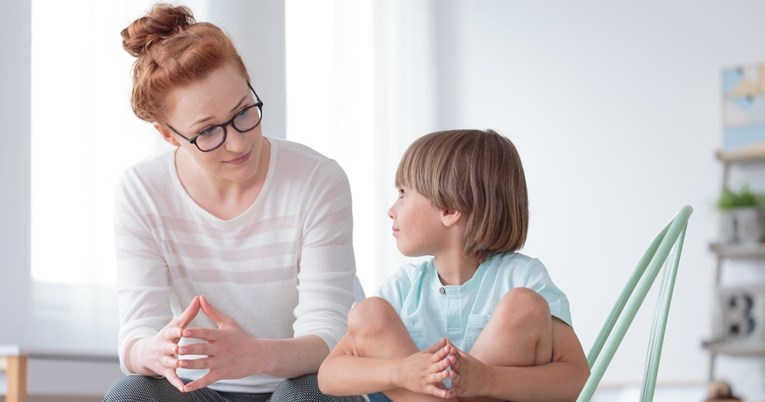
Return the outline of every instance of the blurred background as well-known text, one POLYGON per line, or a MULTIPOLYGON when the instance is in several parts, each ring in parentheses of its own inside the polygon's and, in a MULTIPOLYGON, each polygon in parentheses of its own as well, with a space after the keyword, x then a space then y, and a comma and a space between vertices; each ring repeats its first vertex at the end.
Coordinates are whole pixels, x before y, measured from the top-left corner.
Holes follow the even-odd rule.
MULTIPOLYGON (((354 206, 354 242, 358 274, 368 296, 404 262, 391 237, 387 209, 397 195, 392 182, 399 157, 414 139, 432 131, 456 128, 493 128, 511 139, 519 149, 527 177, 531 204, 530 231, 523 253, 540 259, 569 298, 576 332, 588 351, 619 292, 650 241, 685 203, 693 206, 665 340, 656 401, 703 401, 709 379, 727 380, 745 400, 765 400, 765 362, 759 352, 713 358, 702 343, 719 335, 718 287, 765 283, 762 259, 745 257, 717 273, 717 256, 708 247, 719 240, 720 213, 717 209, 725 165, 714 156, 725 148, 724 71, 765 64, 765 2, 754 0, 605 1, 451 0, 193 0, 173 3, 190 6, 198 20, 215 22, 232 36, 250 71, 253 85, 264 102, 264 135, 302 142, 339 161, 351 180, 354 206)), ((150 1, 28 0, 0 3, 0 43, 6 51, 0 62, 0 114, 4 133, 0 149, 0 254, 0 345, 14 345, 42 356, 29 362, 29 390, 33 398, 99 397, 120 373, 116 363, 116 315, 111 207, 115 180, 121 170, 165 147, 152 127, 133 116, 129 103, 131 57, 122 48, 119 32, 153 5, 150 1)), ((635 400, 642 373, 654 298, 650 293, 643 313, 639 314, 602 382, 601 400, 635 400)), ((765 192, 765 163, 729 166, 727 183, 765 192)), ((751 318, 765 322, 765 310, 756 307, 751 318)))

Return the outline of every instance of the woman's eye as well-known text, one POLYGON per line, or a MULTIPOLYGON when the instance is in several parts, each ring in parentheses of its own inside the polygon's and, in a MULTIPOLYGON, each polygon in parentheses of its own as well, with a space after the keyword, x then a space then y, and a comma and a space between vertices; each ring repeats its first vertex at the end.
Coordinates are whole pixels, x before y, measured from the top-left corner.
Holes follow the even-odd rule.
POLYGON ((401 198, 405 195, 405 191, 403 189, 399 189, 398 192, 398 197, 401 198))
POLYGON ((212 136, 215 130, 215 127, 211 127, 213 128, 210 128, 200 131, 199 134, 200 137, 208 137, 212 136))

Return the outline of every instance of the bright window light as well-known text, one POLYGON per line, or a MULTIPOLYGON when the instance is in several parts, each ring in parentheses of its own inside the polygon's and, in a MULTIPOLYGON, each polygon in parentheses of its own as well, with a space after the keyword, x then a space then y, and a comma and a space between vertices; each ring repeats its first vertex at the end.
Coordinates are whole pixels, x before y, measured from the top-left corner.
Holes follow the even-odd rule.
POLYGON ((124 168, 149 155, 161 145, 159 137, 149 125, 138 120, 132 113, 129 103, 131 57, 122 49, 119 30, 151 7, 151 1, 122 1, 72 0, 64 2, 36 0, 32 2, 32 138, 32 194, 31 259, 33 280, 55 283, 113 285, 115 278, 112 214, 113 198, 117 177, 124 168))

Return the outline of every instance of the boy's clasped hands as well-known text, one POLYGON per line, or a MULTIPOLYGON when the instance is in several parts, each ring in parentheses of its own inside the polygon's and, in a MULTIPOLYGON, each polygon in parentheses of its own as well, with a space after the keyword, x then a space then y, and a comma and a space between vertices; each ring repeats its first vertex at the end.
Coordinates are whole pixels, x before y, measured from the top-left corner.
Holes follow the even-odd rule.
POLYGON ((446 338, 443 338, 432 346, 422 351, 406 357, 397 382, 404 388, 420 393, 430 394, 437 397, 447 399, 480 395, 480 391, 485 389, 482 379, 488 378, 489 371, 486 365, 468 354, 461 351, 446 338))

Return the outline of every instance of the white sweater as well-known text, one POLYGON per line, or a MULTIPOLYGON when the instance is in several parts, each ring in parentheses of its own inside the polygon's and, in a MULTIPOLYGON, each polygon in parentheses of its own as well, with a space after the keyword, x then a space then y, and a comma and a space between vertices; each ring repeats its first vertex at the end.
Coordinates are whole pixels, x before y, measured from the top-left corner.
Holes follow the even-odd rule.
MULTIPOLYGON (((155 334, 188 306, 195 295, 203 295, 219 310, 233 318, 246 331, 257 338, 284 339, 310 334, 320 336, 331 350, 346 330, 346 317, 353 300, 354 256, 352 246, 352 218, 350 189, 346 175, 338 164, 305 146, 283 140, 269 138, 271 149, 269 169, 262 191, 251 207, 239 216, 229 220, 218 219, 199 207, 183 189, 174 166, 174 153, 170 152, 148 159, 127 170, 118 185, 115 207, 115 233, 117 264, 117 285, 120 320, 119 353, 123 371, 126 345, 132 340, 155 334)), ((232 392, 272 392, 281 379, 263 375, 255 375, 241 379, 216 382, 210 388, 232 392)), ((181 378, 196 379, 205 373, 199 370, 178 370, 181 378)), ((213 327, 212 322, 201 312, 191 325, 213 327)))

